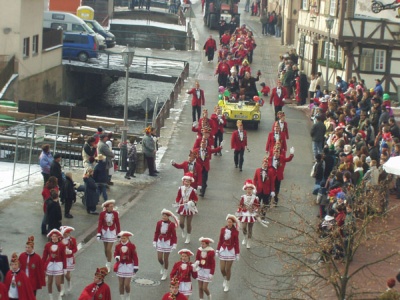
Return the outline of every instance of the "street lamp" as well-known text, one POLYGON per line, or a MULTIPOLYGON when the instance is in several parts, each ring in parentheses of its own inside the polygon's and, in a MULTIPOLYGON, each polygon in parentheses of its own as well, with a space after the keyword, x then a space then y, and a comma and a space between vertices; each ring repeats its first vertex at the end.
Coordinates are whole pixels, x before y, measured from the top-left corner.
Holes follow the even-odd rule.
POLYGON ((329 77, 328 79, 329 73, 329 64, 330 46, 330 39, 331 31, 333 27, 334 20, 330 15, 329 17, 325 19, 327 30, 328 28, 328 33, 327 48, 328 46, 326 53, 326 73, 325 84, 325 88, 328 92, 329 88, 329 77))
POLYGON ((119 171, 127 171, 127 145, 126 140, 127 142, 128 119, 128 89, 129 73, 129 69, 132 63, 135 52, 133 48, 128 45, 122 52, 122 57, 124 65, 126 69, 125 84, 125 93, 124 116, 124 124, 122 128, 121 147, 119 160, 119 171))

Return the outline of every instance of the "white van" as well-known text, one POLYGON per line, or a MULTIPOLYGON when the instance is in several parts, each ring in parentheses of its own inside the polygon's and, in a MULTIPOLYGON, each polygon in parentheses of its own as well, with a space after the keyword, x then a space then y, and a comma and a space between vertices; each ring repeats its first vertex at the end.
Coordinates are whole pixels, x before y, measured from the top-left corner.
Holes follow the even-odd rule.
POLYGON ((60 27, 63 31, 76 32, 87 32, 85 33, 96 35, 96 38, 99 44, 99 50, 102 50, 106 48, 105 38, 99 34, 96 34, 83 20, 76 16, 70 13, 55 11, 44 11, 43 23, 43 27, 46 28, 59 29, 60 27))

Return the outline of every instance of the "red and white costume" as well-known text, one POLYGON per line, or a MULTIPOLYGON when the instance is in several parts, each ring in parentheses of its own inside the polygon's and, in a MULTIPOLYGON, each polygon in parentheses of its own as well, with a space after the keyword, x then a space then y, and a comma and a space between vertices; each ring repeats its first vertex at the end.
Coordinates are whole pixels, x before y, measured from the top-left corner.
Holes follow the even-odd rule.
POLYGON ((162 299, 163 300, 187 300, 188 298, 184 295, 183 294, 178 292, 178 294, 174 295, 173 295, 169 292, 165 294, 164 295, 162 299))
POLYGON ((266 152, 273 153, 274 148, 277 142, 280 142, 281 146, 280 147, 280 151, 284 153, 285 152, 287 151, 286 134, 282 132, 277 132, 273 131, 269 133, 266 145, 266 152))
POLYGON ((80 296, 77 300, 111 300, 111 292, 109 286, 105 283, 103 282, 99 284, 93 283, 92 283, 85 287, 80 296))
POLYGON ((199 186, 203 185, 202 184, 202 165, 194 160, 191 164, 189 161, 185 161, 180 164, 174 162, 172 164, 175 168, 179 169, 183 169, 184 173, 184 174, 190 172, 192 173, 194 180, 195 181, 191 183, 191 186, 195 189, 199 186))
POLYGON ((28 300, 35 300, 36 298, 33 292, 33 290, 28 277, 20 268, 18 271, 14 272, 11 270, 9 270, 5 277, 4 283, 8 292, 8 296, 4 299, 9 299, 8 297, 13 299, 28 300))
POLYGON ((9 300, 7 287, 6 286, 3 282, 0 281, 0 299, 3 300, 9 300))
POLYGON ((196 190, 192 187, 181 186, 180 188, 179 186, 178 193, 176 199, 176 204, 179 205, 176 211, 179 215, 183 215, 185 216, 189 215, 193 215, 197 213, 197 209, 193 210, 194 209, 190 209, 190 205, 189 201, 196 203, 198 202, 198 198, 196 192, 196 190))
POLYGON ((272 127, 272 131, 273 131, 276 123, 278 124, 280 128, 282 133, 284 133, 287 140, 289 139, 289 136, 288 125, 286 121, 283 121, 279 120, 279 121, 274 122, 272 127))
POLYGON ((196 265, 198 265, 197 278, 197 280, 205 282, 211 282, 212 280, 209 275, 214 275, 215 267, 215 252, 213 248, 209 246, 205 247, 207 248, 201 248, 203 247, 198 248, 196 255, 196 265))
POLYGON ((271 155, 268 159, 268 165, 273 168, 274 172, 275 170, 276 180, 280 181, 284 179, 284 170, 287 162, 289 162, 293 159, 294 155, 292 154, 291 154, 287 157, 286 158, 284 153, 280 153, 282 154, 277 158, 276 159, 274 155, 271 155))
POLYGON ((71 271, 75 270, 75 258, 74 256, 77 251, 77 244, 76 239, 70 236, 68 237, 63 239, 62 242, 65 246, 66 248, 66 269, 67 271, 71 271))
POLYGON ((242 195, 237 213, 239 221, 243 223, 253 223, 257 221, 256 218, 259 207, 259 201, 258 197, 254 194, 249 195, 245 194, 247 195, 242 195))
POLYGON ((98 225, 97 234, 101 234, 101 240, 104 242, 113 242, 117 241, 117 235, 120 231, 120 224, 118 212, 116 211, 107 212, 106 210, 105 210, 100 213, 99 218, 98 225))
POLYGON ((257 168, 255 172, 253 180, 256 187, 257 193, 263 193, 264 195, 268 195, 272 192, 275 192, 275 186, 276 172, 271 168, 267 168, 267 170, 265 170, 261 168, 257 168))
POLYGON ((180 261, 175 263, 170 274, 171 279, 172 278, 176 276, 179 282, 179 292, 183 294, 188 296, 192 295, 192 285, 191 278, 192 276, 195 280, 197 277, 197 272, 193 269, 195 269, 195 265, 190 262, 184 262, 180 261))
POLYGON ((45 278, 45 274, 43 264, 40 255, 34 252, 31 255, 26 252, 22 252, 19 257, 21 271, 22 269, 28 277, 32 287, 34 291, 40 289, 46 285, 45 278))
POLYGON ((139 269, 139 263, 135 245, 128 240, 125 244, 121 242, 115 247, 114 256, 117 260, 116 264, 114 266, 114 272, 115 270, 118 277, 133 277, 135 273, 134 269, 139 269))
POLYGON ((231 261, 236 260, 236 254, 240 254, 239 239, 239 231, 235 228, 237 227, 233 226, 230 228, 226 227, 221 228, 217 250, 219 251, 218 256, 220 260, 224 260, 231 261))
POLYGON ((45 245, 43 254, 42 259, 46 273, 46 275, 63 275, 67 265, 66 260, 66 247, 61 241, 57 243, 49 242, 45 245))
POLYGON ((165 221, 161 220, 157 222, 156 229, 154 235, 153 242, 156 242, 156 247, 157 251, 162 252, 170 252, 174 249, 171 248, 176 248, 177 241, 176 230, 176 225, 175 223, 170 221, 171 220, 165 221))

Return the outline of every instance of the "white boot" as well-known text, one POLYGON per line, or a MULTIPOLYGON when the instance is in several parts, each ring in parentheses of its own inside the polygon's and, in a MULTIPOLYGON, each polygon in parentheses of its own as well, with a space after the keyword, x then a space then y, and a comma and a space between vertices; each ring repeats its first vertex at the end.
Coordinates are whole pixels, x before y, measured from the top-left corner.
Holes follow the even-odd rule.
POLYGON ((224 292, 228 292, 229 290, 229 281, 226 280, 226 283, 224 288, 224 292))
POLYGON ((160 271, 160 275, 163 275, 164 271, 164 269, 163 264, 160 271))
POLYGON ((108 271, 109 273, 111 269, 110 266, 111 268, 111 263, 110 262, 106 262, 105 267, 106 265, 108 271))
POLYGON ((61 284, 61 288, 60 295, 61 297, 65 295, 64 284, 61 284))
POLYGON ((167 269, 165 269, 164 268, 163 273, 161 280, 166 280, 167 276, 168 276, 167 271, 167 269))
POLYGON ((185 238, 186 236, 185 232, 182 228, 182 238, 185 238))
POLYGON ((226 278, 226 277, 227 276, 223 276, 224 279, 223 284, 224 289, 227 281, 226 278))
POLYGON ((49 294, 49 300, 53 300, 53 295, 51 294, 49 294))
POLYGON ((125 300, 125 296, 123 294, 121 295, 120 296, 120 300, 125 300))
POLYGON ((61 294, 59 294, 58 299, 58 300, 62 300, 62 298, 61 294))
POLYGON ((246 248, 249 249, 251 248, 250 239, 247 240, 246 248))
POLYGON ((246 237, 245 236, 242 242, 242 245, 246 245, 247 241, 246 237))
POLYGON ((69 281, 67 281, 67 294, 70 294, 72 286, 71 280, 69 281))
POLYGON ((126 293, 125 296, 125 300, 130 300, 131 298, 130 297, 130 293, 126 293))
POLYGON ((186 237, 185 244, 189 244, 190 242, 190 235, 192 234, 187 233, 186 237))
POLYGON ((211 300, 212 298, 211 294, 209 295, 208 296, 208 300, 211 300))

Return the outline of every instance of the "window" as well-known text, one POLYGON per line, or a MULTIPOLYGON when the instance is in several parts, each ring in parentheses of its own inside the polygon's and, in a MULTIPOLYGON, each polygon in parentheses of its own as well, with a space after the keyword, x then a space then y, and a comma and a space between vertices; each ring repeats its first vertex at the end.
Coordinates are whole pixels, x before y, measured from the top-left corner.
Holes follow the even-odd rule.
POLYGON ((336 62, 336 50, 333 44, 331 43, 325 42, 324 58, 326 59, 327 55, 329 56, 329 60, 332 61, 336 62), (328 46, 329 44, 329 48, 328 46), (329 54, 328 52, 329 50, 329 54))
POLYGON ((330 2, 329 15, 334 16, 336 16, 336 10, 337 4, 337 0, 331 0, 330 2))
POLYGON ((304 60, 305 48, 306 41, 306 37, 305 35, 301 35, 299 42, 300 42, 299 49, 299 57, 303 58, 304 60))
POLYGON ((33 36, 32 45, 32 53, 33 55, 38 54, 39 44, 39 35, 35 35, 33 36))
POLYGON ((378 49, 363 48, 361 53, 359 65, 360 71, 365 71, 370 72, 374 71, 383 72, 385 71, 386 59, 386 50, 378 49))
POLYGON ((72 24, 72 31, 84 32, 86 31, 82 25, 78 24, 72 24))
POLYGON ((28 37, 29 38, 24 38, 23 43, 23 56, 24 58, 29 57, 29 50, 30 42, 30 38, 28 37))
POLYGON ((67 24, 63 23, 51 23, 51 28, 53 29, 62 30, 66 31, 67 29, 67 24))
POLYGON ((308 10, 308 0, 302 0, 301 7, 302 10, 308 10))

